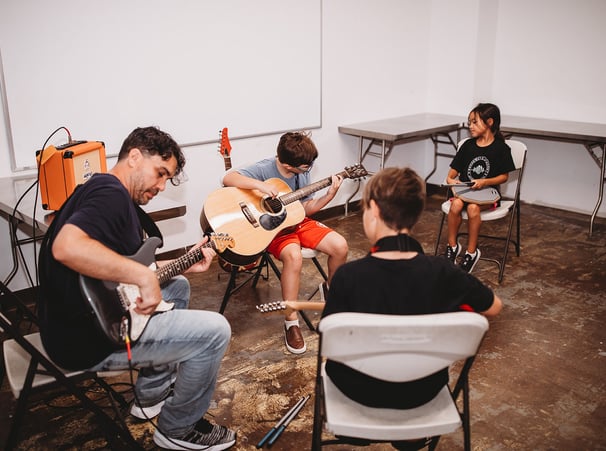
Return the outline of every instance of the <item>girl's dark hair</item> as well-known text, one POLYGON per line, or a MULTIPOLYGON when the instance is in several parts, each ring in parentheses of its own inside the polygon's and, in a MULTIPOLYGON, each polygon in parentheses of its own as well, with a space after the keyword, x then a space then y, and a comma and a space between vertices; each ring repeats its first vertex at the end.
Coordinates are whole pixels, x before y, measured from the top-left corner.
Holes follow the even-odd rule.
POLYGON ((149 126, 151 127, 139 127, 132 131, 124 141, 118 156, 118 160, 126 158, 131 149, 136 148, 150 155, 159 155, 165 162, 174 156, 177 162, 177 167, 175 173, 171 179, 172 184, 178 185, 181 180, 179 176, 182 172, 185 164, 185 158, 182 151, 179 146, 169 134, 162 131, 157 127, 149 126))
POLYGON ((363 208, 369 208, 371 199, 375 201, 380 211, 381 218, 387 226, 394 230, 411 229, 417 223, 424 208, 426 196, 425 182, 413 169, 409 168, 388 167, 378 172, 371 177, 365 187, 362 202, 363 208))
POLYGON ((501 116, 499 108, 495 105, 491 103, 480 103, 471 110, 470 114, 475 113, 481 118, 484 123, 488 124, 487 120, 492 118, 493 122, 490 128, 494 136, 504 141, 504 137, 500 130, 501 116))

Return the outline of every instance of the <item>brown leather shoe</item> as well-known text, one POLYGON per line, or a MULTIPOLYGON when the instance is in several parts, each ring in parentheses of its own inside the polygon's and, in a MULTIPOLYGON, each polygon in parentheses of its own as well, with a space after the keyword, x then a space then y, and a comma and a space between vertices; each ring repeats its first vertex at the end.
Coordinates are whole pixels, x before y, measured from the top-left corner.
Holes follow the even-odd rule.
POLYGON ((306 345, 303 337, 300 330, 299 326, 294 325, 286 329, 285 327, 285 341, 286 347, 288 351, 294 354, 303 354, 306 350, 306 345))

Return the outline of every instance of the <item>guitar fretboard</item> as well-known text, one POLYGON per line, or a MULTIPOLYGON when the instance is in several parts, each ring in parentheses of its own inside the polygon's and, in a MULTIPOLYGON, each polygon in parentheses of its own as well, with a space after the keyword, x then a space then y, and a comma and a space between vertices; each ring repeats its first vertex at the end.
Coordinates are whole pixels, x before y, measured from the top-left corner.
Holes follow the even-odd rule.
POLYGON ((229 155, 225 155, 224 153, 224 160, 225 170, 227 171, 231 169, 232 167, 231 157, 229 155))
POLYGON ((175 276, 182 273, 194 264, 200 261, 204 258, 202 251, 203 248, 211 247, 216 250, 214 239, 222 239, 214 237, 208 242, 199 247, 187 252, 187 253, 167 264, 158 268, 155 272, 160 284, 163 284, 175 276))
MULTIPOLYGON (((331 185, 332 181, 332 177, 328 177, 324 179, 306 186, 293 192, 287 193, 279 197, 282 204, 287 205, 291 203, 301 199, 313 193, 331 185)), ((348 176, 347 171, 343 171, 337 175, 347 179, 348 176)))
MULTIPOLYGON (((161 285, 173 277, 184 272, 187 269, 197 262, 203 259, 202 248, 200 247, 188 252, 170 263, 161 267, 156 270, 156 275, 161 285)), ((207 247, 209 246, 202 246, 207 247)))

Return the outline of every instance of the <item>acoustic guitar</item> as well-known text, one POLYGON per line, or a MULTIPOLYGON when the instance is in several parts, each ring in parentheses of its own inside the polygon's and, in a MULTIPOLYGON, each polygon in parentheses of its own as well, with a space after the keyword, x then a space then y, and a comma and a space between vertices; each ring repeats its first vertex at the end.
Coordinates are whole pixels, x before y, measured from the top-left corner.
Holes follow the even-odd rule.
MULTIPOLYGON (((219 154, 223 157, 224 161, 225 171, 229 171, 232 167, 231 156, 232 147, 229 140, 228 133, 228 128, 224 127, 221 132, 221 139, 219 145, 219 154)), ((225 260, 219 253, 216 258, 221 269, 229 273, 236 269, 239 271, 249 271, 257 267, 259 260, 258 259, 251 263, 246 265, 233 265, 225 260)))
POLYGON ((284 314, 289 314, 301 310, 306 310, 323 311, 326 302, 310 301, 276 301, 257 305, 256 307, 259 312, 265 314, 279 313, 284 314))
MULTIPOLYGON (((200 219, 202 229, 208 233, 212 232, 221 233, 234 237, 236 244, 222 253, 221 257, 233 265, 247 265, 258 258, 280 231, 300 223, 305 218, 305 211, 300 199, 331 185, 332 178, 328 177, 293 192, 283 180, 276 178, 265 180, 280 194, 272 198, 259 191, 229 187, 218 189, 210 194, 203 207, 200 219)), ((357 179, 368 175, 367 170, 359 164, 347 168, 337 175, 343 178, 357 179)))
MULTIPOLYGON (((103 333, 116 348, 123 348, 127 335, 131 342, 136 342, 143 332, 152 315, 174 309, 174 304, 161 300, 153 314, 140 314, 135 311, 136 301, 140 296, 139 288, 135 285, 95 279, 84 275, 79 275, 79 281, 81 293, 92 309, 94 321, 103 333)), ((155 262, 155 256, 156 250, 161 243, 160 238, 153 236, 148 238, 134 255, 127 257, 153 268, 161 285, 203 259, 202 248, 212 247, 216 252, 222 252, 225 248, 234 246, 234 239, 223 234, 211 235, 207 243, 190 251, 169 263, 158 268, 155 262)))

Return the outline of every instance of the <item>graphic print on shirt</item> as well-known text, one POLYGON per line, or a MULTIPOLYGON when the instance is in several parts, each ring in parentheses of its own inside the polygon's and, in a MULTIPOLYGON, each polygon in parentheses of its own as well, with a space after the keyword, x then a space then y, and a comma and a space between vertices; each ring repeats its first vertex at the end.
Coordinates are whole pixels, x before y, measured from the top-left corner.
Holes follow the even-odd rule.
POLYGON ((478 156, 472 160, 468 166, 467 175, 470 180, 483 178, 487 177, 490 171, 490 163, 489 159, 485 156, 478 156))

